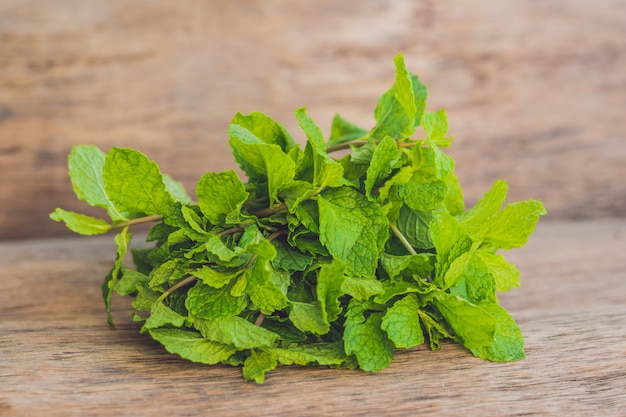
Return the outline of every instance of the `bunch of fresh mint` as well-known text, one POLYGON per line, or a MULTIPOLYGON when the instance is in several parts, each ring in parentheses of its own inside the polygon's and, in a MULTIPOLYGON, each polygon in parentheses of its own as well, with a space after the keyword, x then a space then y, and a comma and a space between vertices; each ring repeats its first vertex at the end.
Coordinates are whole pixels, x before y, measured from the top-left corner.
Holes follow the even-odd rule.
POLYGON ((481 358, 496 361, 512 361, 524 358, 524 342, 517 324, 499 304, 496 293, 519 286, 519 271, 497 251, 524 246, 545 208, 535 199, 504 206, 507 184, 499 180, 470 211, 466 211, 453 160, 440 149, 450 145, 445 112, 425 112, 426 88, 406 69, 401 55, 395 58, 395 83, 380 99, 374 112, 376 125, 367 132, 336 115, 328 140, 302 107, 294 113, 308 140, 303 150, 282 125, 262 113, 236 114, 228 131, 234 158, 249 179, 244 184, 234 170, 206 173, 197 183, 195 203, 180 184, 160 172, 158 165, 137 150, 114 148, 105 154, 94 146, 76 146, 69 155, 69 173, 77 198, 107 211, 110 221, 58 209, 50 216, 81 235, 94 235, 116 230, 117 258, 102 287, 109 319, 112 293, 133 297, 134 317, 153 338, 183 358, 207 364, 243 365, 243 376, 262 384, 266 373, 281 365, 323 365, 376 372, 390 365, 396 348, 412 348, 425 342, 437 350, 442 339, 453 339, 481 358), (130 249, 130 226, 146 222, 155 222, 146 239, 156 245, 130 249), (134 270, 123 263, 127 252, 133 253, 134 270), (339 159, 330 156, 339 150, 351 150, 339 159), (410 139, 420 125, 424 138, 410 139))

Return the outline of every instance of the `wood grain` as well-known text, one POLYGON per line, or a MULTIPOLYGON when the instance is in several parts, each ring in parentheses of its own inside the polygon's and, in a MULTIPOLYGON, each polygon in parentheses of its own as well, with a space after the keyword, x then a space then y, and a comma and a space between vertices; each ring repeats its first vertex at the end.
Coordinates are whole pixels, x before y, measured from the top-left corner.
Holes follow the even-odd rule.
POLYGON ((191 191, 202 173, 235 167, 226 143, 226 127, 235 112, 264 111, 284 123, 302 143, 291 112, 304 104, 326 132, 336 111, 358 124, 370 127, 376 99, 393 83, 392 57, 402 51, 410 68, 430 87, 429 109, 447 108, 455 141, 451 151, 469 202, 476 201, 495 179, 506 178, 511 185, 511 199, 541 198, 554 218, 623 217, 626 213, 626 192, 621 180, 626 172, 626 118, 626 10, 620 0, 576 1, 567 0, 502 2, 494 0, 344 1, 191 1, 71 0, 65 2, 2 0, 0 8, 0 239, 68 233, 46 217, 56 206, 82 211, 85 205, 75 201, 66 172, 66 157, 72 145, 87 142, 101 147, 126 146, 141 149, 159 163, 164 171, 183 181, 191 191))
POLYGON ((130 321, 127 299, 116 298, 114 308, 117 330, 107 328, 99 286, 115 255, 111 237, 87 238, 62 238, 0 243, 0 269, 3 275, 0 308, 0 416, 209 415, 232 416, 278 415, 309 416, 383 415, 478 416, 560 415, 577 416, 623 416, 626 405, 626 257, 626 224, 625 220, 574 222, 542 222, 527 247, 505 254, 522 272, 522 288, 502 295, 502 302, 519 323, 527 341, 527 359, 516 363, 496 364, 477 359, 456 345, 444 344, 442 350, 433 352, 424 347, 399 352, 391 366, 378 374, 320 368, 283 367, 269 375, 264 386, 243 382, 239 368, 193 364, 166 353, 158 344, 138 332, 138 326, 130 321))

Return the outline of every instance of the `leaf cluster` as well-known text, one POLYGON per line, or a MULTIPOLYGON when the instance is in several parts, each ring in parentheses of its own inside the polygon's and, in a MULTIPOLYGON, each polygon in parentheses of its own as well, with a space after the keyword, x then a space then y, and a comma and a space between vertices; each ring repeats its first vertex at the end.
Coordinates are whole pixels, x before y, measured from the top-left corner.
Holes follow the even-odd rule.
POLYGON ((519 271, 497 251, 523 246, 546 210, 540 202, 532 200, 505 205, 507 185, 499 180, 471 210, 465 210, 461 188, 454 172, 454 161, 442 150, 451 144, 445 111, 426 112, 426 87, 406 68, 401 54, 395 58, 395 83, 380 99, 374 111, 375 125, 367 131, 336 115, 328 138, 302 107, 294 114, 307 139, 303 149, 283 126, 262 113, 236 114, 227 132, 234 158, 248 178, 244 183, 234 170, 205 173, 197 183, 195 202, 180 184, 161 172, 157 164, 135 149, 112 148, 106 154, 93 145, 75 146, 69 156, 69 173, 77 198, 107 211, 107 221, 57 208, 50 216, 81 235, 94 235, 115 231, 116 259, 101 288, 111 326, 111 298, 114 293, 132 297, 133 313, 141 328, 170 352, 200 363, 242 365, 244 378, 262 383, 266 373, 281 365, 321 365, 377 372, 390 365, 396 349, 408 349, 424 343, 437 350, 444 338, 463 344, 475 356, 493 361, 514 361, 524 357, 524 340, 516 323, 498 303, 497 292, 519 287, 519 271), (155 222, 145 239, 153 245, 131 248, 131 226, 146 222, 155 222))

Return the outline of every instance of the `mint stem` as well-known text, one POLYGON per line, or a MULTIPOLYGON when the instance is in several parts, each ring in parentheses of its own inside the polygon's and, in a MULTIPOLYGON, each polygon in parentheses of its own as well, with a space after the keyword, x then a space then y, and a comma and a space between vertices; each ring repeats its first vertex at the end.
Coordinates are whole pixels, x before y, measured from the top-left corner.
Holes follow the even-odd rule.
POLYGON ((417 254, 413 247, 411 245, 406 238, 399 230, 396 226, 389 222, 389 225, 393 233, 400 241, 404 247, 408 250, 410 254, 415 255, 417 254))
POLYGON ((114 229, 121 228, 128 226, 131 226, 139 224, 157 221, 164 219, 162 215, 154 214, 156 215, 151 215, 137 218, 115 224, 112 226, 114 229))

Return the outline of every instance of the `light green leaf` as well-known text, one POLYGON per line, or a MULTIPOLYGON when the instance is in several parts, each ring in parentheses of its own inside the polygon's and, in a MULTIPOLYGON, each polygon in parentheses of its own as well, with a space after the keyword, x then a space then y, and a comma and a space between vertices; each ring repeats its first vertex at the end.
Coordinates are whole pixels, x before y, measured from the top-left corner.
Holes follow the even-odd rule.
POLYGON ((365 130, 349 122, 337 114, 332 120, 330 136, 328 140, 328 147, 347 142, 358 139, 367 133, 365 130))
POLYGON ((305 151, 305 155, 312 159, 314 172, 313 177, 313 183, 318 189, 322 189, 328 186, 333 187, 342 185, 343 169, 342 165, 330 157, 326 151, 326 146, 322 131, 306 113, 306 108, 298 108, 295 112, 299 125, 305 133, 308 139, 307 145, 305 151))
POLYGON ((157 164, 138 151, 130 149, 112 148, 106 156, 103 173, 104 186, 106 193, 119 211, 144 213, 148 215, 157 214, 165 214, 174 204, 174 200, 167 190, 161 173, 157 164))
POLYGON ((249 131, 241 126, 237 125, 231 125, 229 129, 229 134, 230 138, 229 143, 232 148, 235 156, 241 167, 249 177, 251 181, 262 182, 267 181, 268 196, 270 196, 271 204, 280 203, 277 195, 282 186, 294 180, 295 172, 295 162, 278 145, 268 144, 258 138, 249 131))
POLYGON ((475 305, 466 300, 455 295, 442 292, 437 292, 432 302, 448 323, 461 343, 469 349, 480 349, 490 346, 494 343, 498 318, 493 315, 490 311, 479 305, 475 305))
POLYGON ((230 123, 238 125, 253 133, 252 134, 266 143, 278 145, 286 153, 291 149, 297 145, 291 136, 284 127, 283 125, 277 122, 270 117, 262 113, 257 112, 253 112, 247 115, 237 113, 230 123))
POLYGON ((259 242, 248 246, 247 251, 254 253, 256 258, 253 263, 245 273, 247 280, 247 284, 246 291, 252 303, 260 309, 265 314, 271 314, 276 310, 281 310, 287 306, 287 297, 280 287, 272 279, 273 270, 271 266, 271 260, 275 258, 277 253, 276 250, 268 240, 263 239, 259 242))
POLYGON ((382 283, 377 279, 373 277, 363 277, 347 276, 341 287, 342 291, 347 294, 358 300, 366 300, 373 296, 382 292, 383 288, 382 283))
POLYGON ((366 311, 365 305, 358 301, 353 299, 349 304, 344 331, 344 346, 346 354, 355 356, 361 369, 371 372, 376 372, 388 367, 393 358, 394 352, 394 344, 387 336, 386 332, 381 329, 383 313, 377 312, 372 312, 366 320, 364 312, 366 311))
POLYGON ((238 271, 234 272, 220 272, 209 266, 205 266, 190 272, 193 275, 200 279, 202 282, 215 288, 221 288, 230 282, 243 272, 238 271))
POLYGON ((83 235, 94 235, 103 234, 111 230, 111 225, 104 220, 81 214, 57 208, 54 212, 50 214, 50 218, 58 222, 64 222, 67 227, 74 232, 83 235))
POLYGON ((330 325, 319 302, 313 303, 307 303, 292 301, 290 301, 290 307, 289 318, 296 328, 304 332, 309 332, 318 335, 326 334, 330 330, 330 325))
POLYGON ((495 336, 492 345, 470 349, 475 356, 488 360, 498 362, 507 362, 519 360, 525 358, 524 347, 524 339, 518 326, 508 313, 501 307, 495 304, 481 306, 492 316, 496 318, 497 322, 495 329, 495 336))
POLYGON ((167 191, 172 197, 174 200, 183 204, 192 204, 192 199, 188 194, 184 186, 181 182, 175 180, 170 176, 166 174, 162 174, 164 183, 167 191))
POLYGON ((425 250, 432 249, 434 246, 429 233, 430 223, 432 219, 432 212, 426 212, 413 210, 404 204, 400 209, 396 224, 397 227, 402 234, 408 241, 414 249, 421 249, 425 250))
POLYGON ((92 145, 79 145, 73 147, 68 159, 68 165, 70 177, 74 191, 79 200, 84 201, 93 206, 104 208, 113 221, 122 221, 127 220, 125 216, 118 211, 105 192, 103 173, 106 156, 100 149, 92 145))
POLYGON ((435 112, 425 112, 422 116, 421 123, 427 135, 428 140, 439 146, 449 146, 452 139, 444 137, 446 136, 448 129, 448 124, 446 112, 442 110, 435 112))
POLYGON ((485 229, 485 225, 489 223, 490 218, 500 211, 506 199, 507 193, 507 183, 503 180, 496 181, 488 192, 484 194, 483 198, 479 200, 473 208, 457 217, 458 220, 466 231, 471 235, 480 237, 485 229))
POLYGON ((351 188, 344 187, 336 189, 327 189, 318 196, 320 227, 320 240, 334 258, 345 262, 347 273, 359 276, 374 276, 377 264, 378 254, 382 249, 388 237, 388 225, 385 215, 377 204, 368 201, 366 197, 351 188))
POLYGON ((323 265, 320 269, 318 274, 316 291, 318 300, 320 305, 324 322, 332 323, 338 318, 342 311, 341 305, 339 299, 344 293, 343 286, 346 280, 346 276, 344 275, 345 265, 343 262, 335 260, 332 263, 323 265))
POLYGON ((263 348, 263 350, 268 352, 275 356, 281 365, 290 365, 294 364, 304 366, 312 364, 327 365, 340 365, 346 363, 348 359, 343 348, 343 342, 334 342, 332 343, 315 343, 299 345, 291 345, 288 349, 280 348, 263 348))
POLYGON ((424 335, 421 327, 418 313, 419 311, 419 302, 416 294, 410 294, 397 301, 391 306, 383 316, 381 328, 386 332, 390 340, 394 342, 396 348, 410 348, 424 343, 424 335))
POLYGON ((442 203, 448 193, 448 188, 445 182, 441 180, 430 180, 422 178, 419 173, 413 176, 412 180, 400 187, 400 194, 406 204, 412 209, 426 212, 434 209, 442 203))
POLYGON ((144 325, 142 330, 154 329, 168 325, 171 325, 175 327, 180 327, 184 325, 186 318, 163 304, 162 302, 157 302, 152 305, 150 315, 144 324, 144 325))
POLYGON ((257 326, 243 318, 238 316, 228 317, 230 318, 212 320, 194 319, 193 322, 194 327, 207 339, 234 346, 239 349, 248 349, 260 347, 272 346, 278 338, 277 334, 266 329, 260 326, 257 326))
POLYGON ((205 339, 197 332, 179 329, 162 328, 158 329, 151 329, 149 332, 152 338, 162 344, 168 352, 178 355, 185 359, 200 363, 212 365, 226 361, 236 350, 234 347, 205 339))
POLYGON ((265 374, 275 369, 278 364, 277 358, 270 352, 257 351, 253 349, 250 353, 250 356, 245 360, 243 368, 243 375, 246 380, 254 379, 256 383, 261 384, 264 382, 265 374))
POLYGON ((394 60, 396 71, 395 82, 391 89, 386 92, 380 99, 374 112, 374 116, 377 122, 373 129, 369 132, 370 137, 377 139, 381 139, 387 136, 397 139, 408 137, 414 133, 416 122, 417 110, 415 92, 413 86, 413 78, 407 70, 405 66, 403 55, 397 55, 394 60))
POLYGON ((245 189, 245 185, 241 182, 234 170, 224 171, 225 172, 215 173, 210 172, 203 175, 197 185, 196 192, 198 199, 198 204, 203 214, 208 218, 211 223, 218 225, 226 223, 229 224, 236 224, 239 220, 240 211, 249 194, 245 189))
POLYGON ((520 273, 516 266, 508 262, 502 255, 489 253, 482 251, 478 251, 477 254, 483 261, 494 278, 497 291, 503 292, 520 286, 520 273))
POLYGON ((502 249, 509 249, 521 247, 527 243, 529 237, 534 230, 539 217, 547 213, 542 203, 536 200, 528 200, 526 201, 513 203, 508 205, 501 211, 492 217, 488 230, 483 237, 483 239, 502 249))
POLYGON ((472 245, 472 241, 457 221, 446 212, 438 212, 431 221, 430 225, 429 234, 436 250, 436 278, 435 282, 443 288, 446 288, 445 280, 445 276, 450 266, 455 259, 469 251, 472 245))
POLYGON ((370 197, 374 188, 380 181, 385 179, 393 170, 401 166, 403 154, 399 149, 396 142, 390 137, 386 136, 376 147, 373 153, 370 164, 367 169, 366 174, 366 178, 364 183, 366 196, 370 197))
POLYGON ((117 249, 117 253, 116 260, 112 269, 105 279, 102 286, 102 292, 108 319, 109 325, 113 327, 114 325, 111 313, 111 302, 114 289, 119 279, 122 267, 122 263, 127 252, 132 238, 132 234, 128 233, 128 226, 126 226, 116 235, 114 239, 117 249))
POLYGON ((272 243, 276 250, 276 257, 271 261, 273 268, 289 271, 304 271, 313 263, 314 258, 309 255, 302 252, 298 249, 281 240, 274 240, 272 243))
POLYGON ((148 285, 149 280, 148 276, 140 272, 126 267, 122 265, 121 270, 121 276, 113 288, 117 293, 123 296, 134 294, 136 293, 139 287, 144 287, 148 285))
POLYGON ((219 319, 231 317, 240 314, 247 306, 247 298, 243 296, 234 297, 231 293, 232 284, 217 288, 207 285, 201 282, 197 282, 187 293, 185 304, 190 316, 205 319, 219 319))

